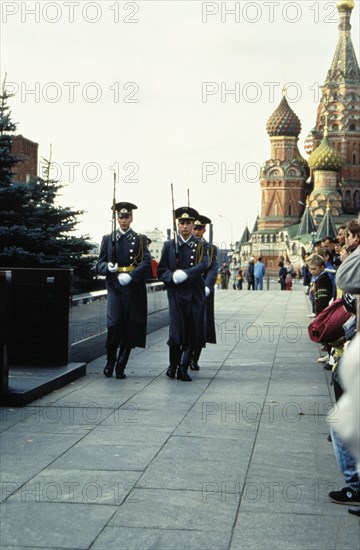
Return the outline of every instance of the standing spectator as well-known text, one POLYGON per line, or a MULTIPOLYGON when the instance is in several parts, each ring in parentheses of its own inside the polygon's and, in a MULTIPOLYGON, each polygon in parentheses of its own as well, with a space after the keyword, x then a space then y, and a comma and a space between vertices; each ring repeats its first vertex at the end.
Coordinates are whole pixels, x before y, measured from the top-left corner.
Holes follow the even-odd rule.
POLYGON ((263 290, 263 279, 265 272, 265 266, 263 262, 262 263, 262 258, 263 257, 259 256, 254 266, 254 272, 255 290, 263 290))
POLYGON ((285 278, 285 287, 286 291, 292 291, 292 276, 290 271, 287 271, 285 278))
POLYGON ((310 259, 309 262, 310 273, 317 278, 313 284, 314 306, 314 312, 316 316, 327 307, 333 295, 333 286, 330 278, 328 274, 325 270, 325 261, 322 256, 313 254, 310 259))
POLYGON ((347 228, 347 250, 350 254, 359 246, 360 242, 360 224, 357 220, 353 220, 348 223, 347 228))
POLYGON ((285 268, 283 260, 281 260, 278 265, 279 269, 279 273, 278 274, 280 287, 282 291, 285 291, 286 289, 285 278, 286 280, 287 271, 286 266, 285 268))
POLYGON ((333 258, 333 256, 329 250, 327 249, 323 249, 320 253, 323 257, 325 261, 325 271, 327 272, 330 279, 332 283, 333 289, 333 298, 336 298, 336 289, 335 278, 336 270, 332 262, 333 258))
POLYGON ((237 288, 238 290, 242 290, 243 282, 244 278, 243 274, 243 270, 241 269, 239 269, 237 279, 237 288))
POLYGON ((334 248, 334 252, 332 262, 335 269, 336 269, 340 266, 341 262, 341 250, 342 246, 339 241, 340 240, 336 239, 334 248))
POLYGON ((341 225, 338 230, 337 237, 337 241, 340 245, 341 247, 345 245, 346 243, 346 225, 341 225))
POLYGON ((309 292, 309 288, 311 279, 311 275, 309 270, 308 263, 309 254, 305 254, 304 257, 304 263, 302 267, 301 268, 301 274, 303 278, 303 285, 305 288, 305 292, 308 296, 309 292))
POLYGON ((288 259, 285 263, 285 267, 287 271, 287 273, 285 279, 285 284, 287 292, 292 290, 292 280, 295 272, 291 263, 288 259))
POLYGON ((226 262, 225 260, 222 264, 222 265, 219 272, 221 276, 221 288, 224 289, 228 289, 230 275, 230 271, 226 262))
POLYGON ((320 248, 325 249, 330 253, 331 261, 334 250, 334 240, 329 236, 327 236, 322 239, 320 244, 320 248))
POLYGON ((254 269, 255 259, 254 257, 250 257, 249 262, 246 268, 245 277, 247 281, 248 285, 247 291, 248 290, 254 290, 254 281, 255 283, 254 276, 254 269))
POLYGON ((232 261, 229 267, 231 272, 231 280, 233 289, 236 290, 238 272, 240 267, 240 264, 236 257, 234 257, 233 256, 232 261))

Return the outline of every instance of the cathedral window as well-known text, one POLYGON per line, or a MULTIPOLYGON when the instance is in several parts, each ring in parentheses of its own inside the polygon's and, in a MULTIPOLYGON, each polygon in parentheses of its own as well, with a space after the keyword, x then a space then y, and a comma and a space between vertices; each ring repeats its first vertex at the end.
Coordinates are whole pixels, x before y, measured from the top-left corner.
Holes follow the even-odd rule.
POLYGON ((350 190, 346 190, 344 196, 344 200, 347 204, 351 203, 351 194, 350 190))
POLYGON ((354 194, 354 206, 356 210, 359 210, 360 208, 360 194, 359 190, 356 190, 354 194))

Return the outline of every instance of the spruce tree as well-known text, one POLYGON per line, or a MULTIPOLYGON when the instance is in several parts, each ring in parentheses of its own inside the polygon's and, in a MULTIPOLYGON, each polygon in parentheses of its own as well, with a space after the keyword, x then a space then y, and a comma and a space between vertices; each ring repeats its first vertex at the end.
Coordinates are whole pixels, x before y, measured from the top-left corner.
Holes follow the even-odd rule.
POLYGON ((11 120, 11 115, 7 102, 10 96, 6 92, 4 83, 0 101, 0 267, 23 267, 32 268, 41 267, 74 269, 75 279, 75 288, 80 291, 92 290, 94 275, 93 269, 95 257, 88 254, 93 247, 87 240, 88 236, 77 237, 73 234, 78 223, 78 218, 84 212, 56 205, 56 197, 63 186, 50 177, 51 161, 45 161, 44 177, 36 177, 26 183, 14 181, 13 170, 18 160, 12 153, 12 134, 16 129, 16 125, 11 120))

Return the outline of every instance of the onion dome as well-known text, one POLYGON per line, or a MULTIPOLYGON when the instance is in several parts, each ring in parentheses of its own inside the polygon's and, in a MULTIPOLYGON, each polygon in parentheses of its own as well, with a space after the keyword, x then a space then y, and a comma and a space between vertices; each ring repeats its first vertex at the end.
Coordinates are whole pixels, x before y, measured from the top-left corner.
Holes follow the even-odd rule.
POLYGON ((268 120, 266 128, 267 132, 270 136, 291 136, 296 137, 300 134, 301 128, 300 120, 290 107, 284 94, 282 100, 277 108, 268 120))
POLYGON ((336 150, 330 143, 328 139, 328 135, 327 128, 325 128, 324 133, 324 137, 322 141, 315 151, 311 154, 308 160, 308 164, 312 170, 333 171, 338 171, 342 164, 342 159, 340 154, 336 150))
POLYGON ((340 0, 337 4, 337 8, 339 9, 343 8, 348 9, 354 9, 355 5, 355 4, 354 0, 340 0))

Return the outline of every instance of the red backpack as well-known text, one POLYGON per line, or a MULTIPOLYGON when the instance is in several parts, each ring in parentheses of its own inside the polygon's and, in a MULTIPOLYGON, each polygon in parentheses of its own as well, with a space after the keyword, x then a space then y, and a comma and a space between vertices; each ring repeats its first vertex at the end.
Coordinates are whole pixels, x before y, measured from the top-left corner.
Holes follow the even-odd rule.
POLYGON ((328 344, 334 342, 345 335, 343 324, 351 317, 351 313, 346 310, 343 304, 342 298, 335 300, 320 313, 313 320, 308 327, 308 332, 310 339, 314 342, 328 344))

